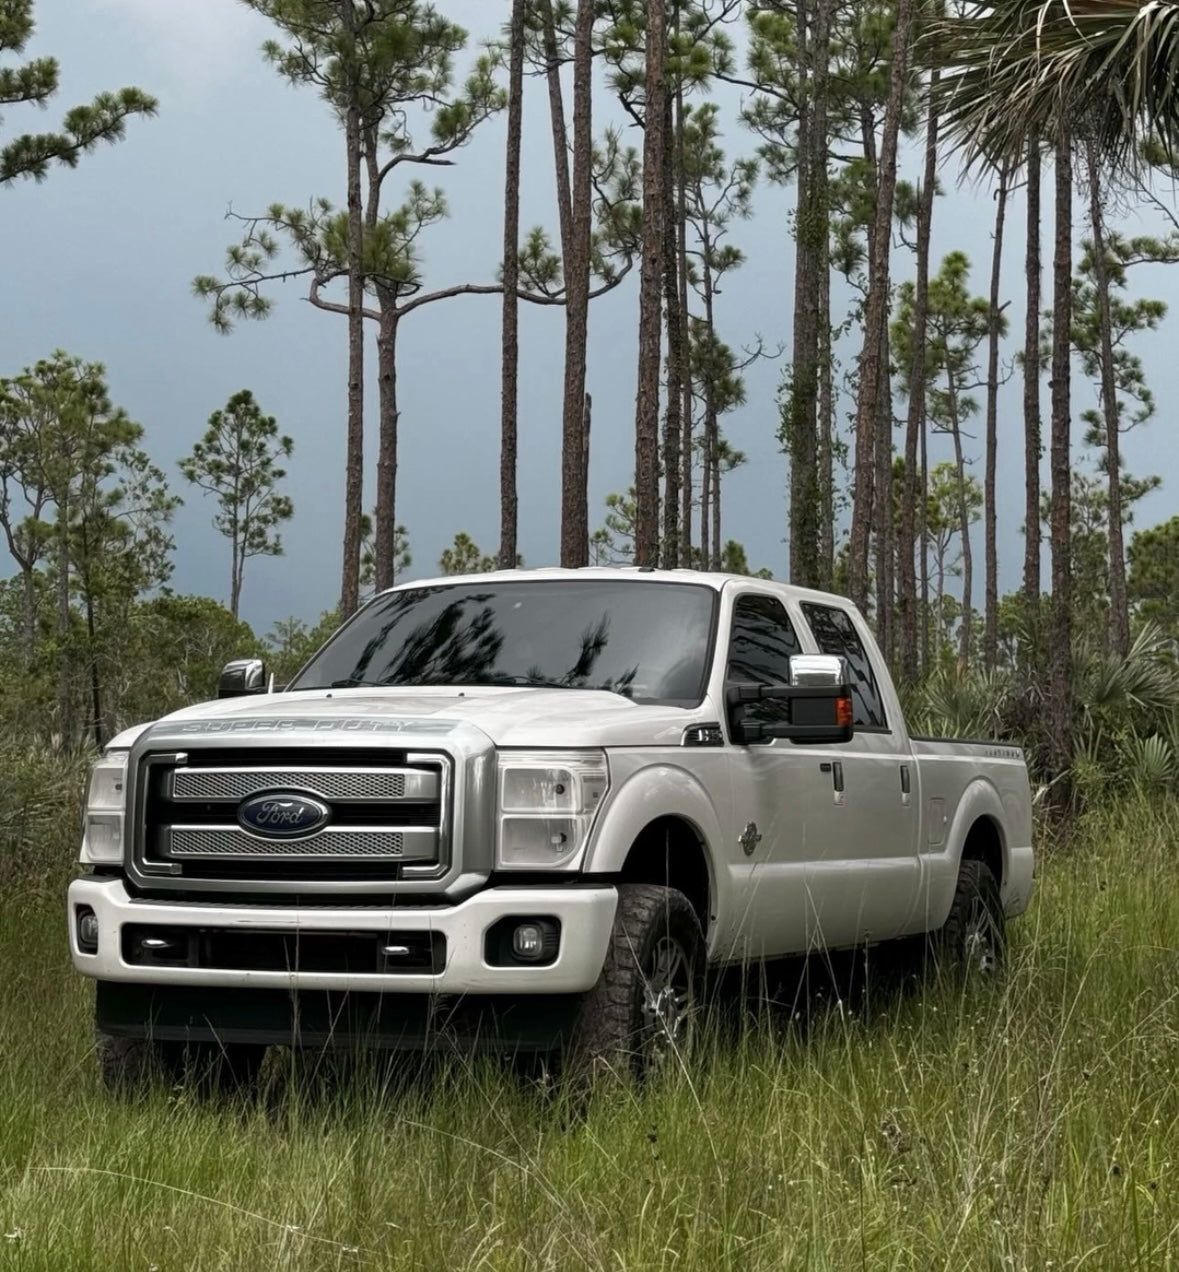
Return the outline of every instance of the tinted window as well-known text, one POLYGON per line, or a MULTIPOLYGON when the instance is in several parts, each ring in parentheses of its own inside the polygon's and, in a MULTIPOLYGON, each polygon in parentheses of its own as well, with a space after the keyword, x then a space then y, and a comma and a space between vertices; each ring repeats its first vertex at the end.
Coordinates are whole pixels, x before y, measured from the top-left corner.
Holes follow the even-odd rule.
POLYGON ((639 701, 694 705, 702 699, 709 655, 716 591, 697 585, 631 581, 557 579, 412 588, 383 595, 360 612, 289 686, 292 690, 351 685, 519 685, 612 690, 639 701))
POLYGON ((849 615, 843 610, 811 604, 804 604, 802 609, 822 653, 843 656, 848 664, 854 708, 854 721, 857 726, 882 728, 886 727, 886 718, 878 685, 865 649, 849 615))
MULTIPOLYGON (((748 595, 739 598, 735 604, 731 632, 727 680, 732 683, 788 685, 790 681, 789 658, 803 651, 783 605, 771 596, 748 595)), ((788 719, 789 704, 765 702, 751 707, 746 713, 746 718, 763 723, 788 719)))

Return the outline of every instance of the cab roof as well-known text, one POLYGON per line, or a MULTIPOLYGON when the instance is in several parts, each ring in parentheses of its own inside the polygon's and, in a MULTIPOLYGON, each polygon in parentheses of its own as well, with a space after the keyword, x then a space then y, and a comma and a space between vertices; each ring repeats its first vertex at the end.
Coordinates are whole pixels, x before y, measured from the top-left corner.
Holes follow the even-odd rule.
POLYGON ((849 599, 839 595, 746 575, 681 568, 667 569, 633 566, 612 566, 519 568, 472 574, 438 576, 433 578, 419 579, 397 584, 389 592, 424 587, 494 582, 533 582, 570 579, 656 582, 703 585, 721 591, 731 584, 753 585, 799 601, 814 601, 846 607, 849 599))

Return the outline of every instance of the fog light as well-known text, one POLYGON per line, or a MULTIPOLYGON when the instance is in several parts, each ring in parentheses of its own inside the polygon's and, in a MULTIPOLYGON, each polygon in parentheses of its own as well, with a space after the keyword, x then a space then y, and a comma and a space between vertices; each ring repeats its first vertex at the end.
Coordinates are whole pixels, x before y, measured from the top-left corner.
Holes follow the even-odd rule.
POLYGON ((77 911, 77 942, 80 950, 85 953, 92 954, 97 953, 99 938, 99 925, 96 915, 93 910, 88 907, 79 907, 77 911))
POLYGON ((522 923, 515 928, 512 937, 512 951, 517 958, 527 961, 535 961, 541 958, 545 951, 544 931, 538 923, 522 923))

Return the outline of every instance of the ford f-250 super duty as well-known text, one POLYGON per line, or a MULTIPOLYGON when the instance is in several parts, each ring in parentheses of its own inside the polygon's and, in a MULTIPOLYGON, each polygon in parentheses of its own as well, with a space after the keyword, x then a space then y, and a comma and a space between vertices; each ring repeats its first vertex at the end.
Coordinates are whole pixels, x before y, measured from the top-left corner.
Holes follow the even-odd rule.
POLYGON ((1001 957, 1004 919, 1027 908, 1033 881, 1031 801, 1025 763, 1018 747, 910 736, 888 670, 862 617, 847 599, 756 579, 678 570, 550 570, 505 572, 400 585, 373 598, 277 693, 256 659, 229 664, 219 698, 119 734, 92 768, 81 858, 88 872, 68 889, 69 938, 74 966, 97 982, 96 1018, 105 1075, 116 1086, 199 1059, 249 1077, 267 1044, 425 1047, 440 1039, 526 1049, 562 1048, 640 1069, 679 1037, 705 967, 932 933, 942 953, 987 970, 1001 957))

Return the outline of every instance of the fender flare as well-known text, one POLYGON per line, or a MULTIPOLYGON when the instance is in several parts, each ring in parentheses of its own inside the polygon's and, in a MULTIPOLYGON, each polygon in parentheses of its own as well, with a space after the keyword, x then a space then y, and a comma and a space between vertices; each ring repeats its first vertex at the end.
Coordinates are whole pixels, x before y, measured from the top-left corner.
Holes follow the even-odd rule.
POLYGON ((608 875, 621 873, 632 846, 647 827, 662 818, 673 817, 688 824, 700 839, 709 879, 710 908, 716 914, 725 882, 713 856, 713 850, 723 839, 720 823, 712 802, 702 784, 683 768, 671 763, 661 763, 644 769, 630 777, 610 798, 594 830, 583 865, 585 874, 608 875))
POLYGON ((1002 799, 994 785, 987 779, 980 776, 971 781, 961 796, 940 855, 947 868, 939 872, 941 876, 940 884, 934 883, 931 892, 931 912, 937 919, 937 926, 944 922, 951 906, 967 838, 972 827, 983 817, 993 822, 997 832, 1005 878, 1010 867, 1008 837, 1005 825, 1002 799))

